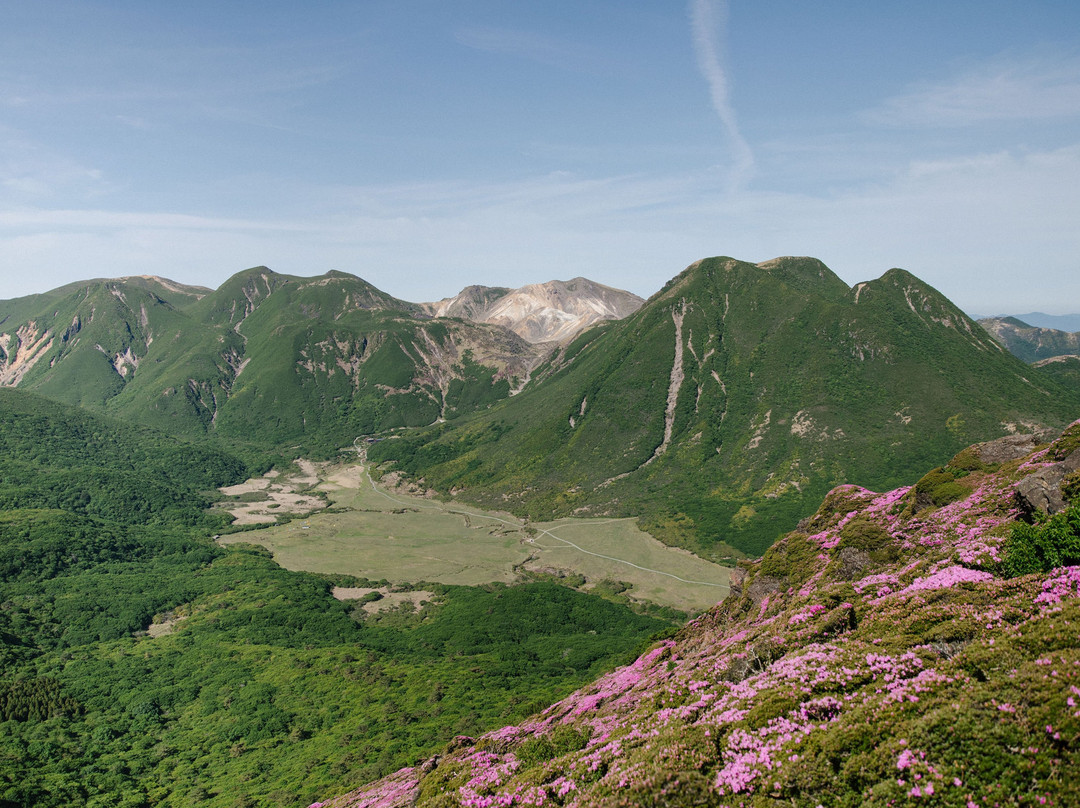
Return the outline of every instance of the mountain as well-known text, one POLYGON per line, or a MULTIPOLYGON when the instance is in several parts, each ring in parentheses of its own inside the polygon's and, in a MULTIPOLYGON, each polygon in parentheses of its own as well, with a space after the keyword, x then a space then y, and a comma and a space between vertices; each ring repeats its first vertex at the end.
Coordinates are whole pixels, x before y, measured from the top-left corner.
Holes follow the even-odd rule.
POLYGON ((437 316, 461 317, 473 321, 504 326, 531 343, 567 341, 598 322, 624 318, 634 313, 644 302, 641 297, 579 277, 569 281, 553 281, 512 289, 469 286, 455 297, 424 305, 426 310, 437 316))
POLYGON ((1033 312, 1025 314, 1003 315, 986 319, 1002 319, 1010 316, 1013 318, 1029 324, 1035 327, 1072 332, 1080 331, 1080 313, 1061 315, 1052 315, 1039 312, 1033 312))
POLYGON ((833 485, 848 481, 882 488, 912 481, 924 467, 947 458, 967 443, 1041 425, 1063 425, 1080 411, 1078 393, 1020 362, 936 290, 899 268, 851 289, 816 258, 782 258, 757 265, 723 257, 698 261, 676 277, 631 317, 591 328, 533 370, 531 383, 523 393, 465 421, 379 443, 368 456, 421 479, 431 488, 538 519, 561 515, 637 515, 655 536, 711 557, 760 553, 813 508, 833 485))
POLYGON ((1033 363, 1039 360, 1068 355, 1080 355, 1080 334, 1047 328, 1034 327, 1016 317, 982 319, 977 322, 982 326, 1013 354, 1026 362, 1033 363))
POLYGON ((528 719, 476 737, 458 737, 439 754, 342 797, 318 802, 322 808, 376 808, 554 804, 572 806, 835 805, 839 806, 1080 804, 1080 782, 1065 773, 1080 770, 1080 657, 1074 628, 1080 616, 1080 426, 1079 421, 1049 445, 1018 435, 970 448, 910 486, 880 494, 851 485, 832 490, 813 515, 756 561, 740 564, 740 584, 719 606, 628 664, 528 719), (1059 501, 1031 525, 1017 516, 1039 486, 1051 488, 1059 501))
MULTIPOLYGON (((206 493, 220 486, 242 481, 252 473, 241 460, 219 449, 194 445, 146 428, 108 419, 16 389, 0 388, 0 521, 10 528, 24 509, 64 510, 79 518, 104 519, 142 525, 175 522, 221 529, 225 521, 220 515, 207 511, 213 499, 206 493)), ((79 553, 62 529, 48 537, 52 552, 58 554, 50 561, 58 570, 79 559, 79 553)), ((30 565, 30 547, 15 541, 1 553, 0 567, 25 571, 30 565)))
POLYGON ((1063 355, 1037 361, 1031 364, 1041 372, 1043 376, 1053 378, 1064 386, 1080 391, 1080 355, 1063 355))
POLYGON ((504 287, 488 287, 480 285, 471 285, 462 290, 458 295, 432 303, 421 304, 425 310, 433 316, 444 317, 455 317, 475 321, 483 321, 484 312, 496 301, 514 290, 504 287))
POLYGON ((325 452, 349 443, 353 437, 394 426, 418 426, 487 406, 521 385, 542 352, 504 328, 457 319, 434 318, 418 305, 394 298, 357 277, 337 271, 313 278, 294 277, 257 267, 236 274, 214 292, 149 277, 86 281, 40 295, 0 302, 0 384, 32 390, 53 399, 145 423, 183 435, 213 434, 263 445, 305 443, 325 452))

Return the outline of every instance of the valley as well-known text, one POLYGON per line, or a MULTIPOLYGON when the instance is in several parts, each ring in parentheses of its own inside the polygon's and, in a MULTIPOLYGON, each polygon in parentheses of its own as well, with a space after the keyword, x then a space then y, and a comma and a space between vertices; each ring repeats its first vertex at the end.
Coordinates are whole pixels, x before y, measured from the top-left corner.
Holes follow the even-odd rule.
POLYGON ((300 474, 263 478, 223 489, 226 493, 275 489, 268 494, 282 507, 254 514, 248 509, 268 503, 224 503, 245 522, 273 520, 276 513, 291 512, 283 524, 222 536, 219 544, 254 543, 266 547, 284 568, 317 573, 337 573, 407 585, 429 582, 474 586, 495 582, 512 583, 544 576, 586 591, 596 589, 687 612, 697 612, 715 605, 727 592, 731 569, 699 558, 686 551, 663 544, 638 527, 634 518, 606 519, 571 518, 533 524, 503 512, 487 511, 474 506, 406 494, 375 482, 362 462, 339 464, 303 464, 300 474), (312 495, 315 491, 329 500, 329 508, 312 495))

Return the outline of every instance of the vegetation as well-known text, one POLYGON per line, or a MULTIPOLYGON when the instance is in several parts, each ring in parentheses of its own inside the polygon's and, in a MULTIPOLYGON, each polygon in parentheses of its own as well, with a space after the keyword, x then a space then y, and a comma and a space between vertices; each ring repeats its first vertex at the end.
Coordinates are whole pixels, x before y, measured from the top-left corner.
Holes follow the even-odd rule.
MULTIPOLYGON (((372 446, 369 456, 416 477, 440 492, 455 488, 478 503, 509 508, 536 521, 569 514, 641 516, 643 526, 661 539, 716 560, 758 555, 810 513, 835 484, 849 482, 878 489, 916 482, 928 466, 939 465, 972 442, 999 436, 1003 421, 1065 425, 1080 408, 1077 394, 1012 357, 944 297, 905 271, 895 270, 852 290, 817 260, 783 259, 758 266, 717 257, 690 266, 630 318, 588 331, 535 373, 526 391, 475 415, 372 446), (677 363, 683 377, 674 401, 667 400, 677 363)), ((964 496, 964 485, 955 473, 926 493, 938 504, 964 496)))
POLYGON ((1048 517, 1044 514, 1034 525, 1019 521, 1012 527, 1005 550, 1002 568, 1009 576, 1017 576, 1040 572, 1047 572, 1058 567, 1080 565, 1080 501, 1064 511, 1048 517))
POLYGON ((721 562, 758 554, 810 512, 833 485, 847 481, 878 488, 906 484, 973 441, 996 437, 1003 422, 1064 425, 1080 406, 1080 389, 1060 375, 1025 366, 938 293, 901 269, 851 289, 814 258, 786 258, 755 265, 723 257, 699 262, 675 278, 631 318, 589 330, 532 371, 529 389, 510 399, 508 393, 532 361, 532 348, 507 331, 450 318, 434 318, 352 276, 336 272, 307 280, 256 267, 237 274, 217 290, 176 290, 149 279, 89 282, 0 305, 0 315, 38 341, 19 385, 59 400, 140 422, 192 440, 212 436, 251 456, 288 447, 312 457, 329 457, 357 437, 399 429, 404 437, 375 444, 371 454, 443 491, 462 490, 478 504, 508 508, 535 521, 574 514, 632 516, 660 539, 721 562))
POLYGON ((320 793, 343 790, 428 756, 455 734, 474 734, 533 712, 620 661, 667 623, 614 603, 549 583, 478 588, 426 585, 437 600, 415 613, 400 611, 360 621, 352 605, 332 598, 330 578, 285 571, 263 549, 244 544, 222 549, 207 538, 221 523, 203 511, 216 485, 235 482, 248 472, 244 463, 223 452, 186 445, 148 430, 132 429, 12 390, 0 390, 0 492, 7 504, 0 515, 0 806, 307 805, 320 793))
POLYGON ((1071 508, 1028 524, 1015 522, 1013 485, 1028 470, 1069 456, 1080 444, 1080 425, 1027 461, 988 467, 963 445, 998 433, 1001 421, 1060 423, 1075 415, 1080 393, 1005 354, 935 291, 898 269, 852 291, 812 258, 757 265, 712 258, 678 276, 633 318, 589 331, 536 370, 529 390, 508 400, 514 345, 501 345, 500 368, 463 351, 431 373, 441 349, 490 342, 491 331, 418 317, 416 309, 340 272, 308 281, 255 268, 214 291, 168 289, 152 279, 87 283, 4 304, 5 319, 37 329, 22 386, 84 410, 0 388, 0 806, 306 805, 411 765, 369 791, 405 787, 430 806, 581 800, 596 805, 704 804, 728 797, 749 804, 890 805, 919 798, 954 805, 1025 799, 1078 800, 1080 659, 1069 626, 1080 620, 1080 479, 1062 483, 1071 508), (726 561, 768 550, 760 562, 742 559, 734 596, 673 636, 670 622, 627 608, 625 581, 606 579, 585 595, 545 577, 517 586, 422 584, 433 600, 371 615, 331 594, 344 577, 285 571, 260 546, 214 542, 227 517, 208 509, 216 490, 305 450, 328 455, 357 436, 400 429, 369 448, 372 459, 538 521, 559 514, 636 515, 665 540, 726 561), (90 411, 142 419, 172 436, 91 415, 90 411), (897 489, 878 496, 848 481, 897 489))
POLYGON ((979 323, 1013 354, 1025 362, 1032 363, 1050 358, 1080 354, 1080 334, 1055 329, 1035 327, 1013 317, 993 318, 980 319, 979 323))
POLYGON ((348 805, 390 804, 391 796, 411 797, 420 808, 498 805, 678 806, 717 805, 769 806, 1072 805, 1080 801, 1080 784, 1070 775, 1080 767, 1080 650, 1073 627, 1080 618, 1080 578, 1075 509, 1036 524, 1040 569, 1018 577, 1004 578, 997 557, 1027 529, 1016 523, 1015 484, 1070 451, 1076 428, 1041 453, 986 469, 969 468, 967 497, 915 509, 906 507, 923 493, 906 486, 880 495, 852 485, 835 489, 803 528, 782 538, 759 562, 742 562, 742 586, 711 613, 648 650, 632 664, 606 675, 531 719, 446 748, 437 768, 411 769, 362 789, 348 805), (874 566, 853 562, 854 554, 887 551, 874 566))
MULTIPOLYGON (((135 278, 78 283, 43 295, 0 302, 0 318, 21 334, 23 374, 18 385, 56 400, 144 424, 191 439, 211 436, 264 452, 297 445, 309 456, 330 456, 355 437, 397 427, 416 427, 481 409, 509 395, 512 375, 523 375, 529 346, 512 333, 460 320, 437 320, 421 315, 419 306, 391 297, 352 275, 336 272, 310 279, 277 274, 263 266, 237 273, 217 290, 184 290, 149 279, 135 278)), ((6 347, 0 346, 0 368, 7 364, 6 347)))

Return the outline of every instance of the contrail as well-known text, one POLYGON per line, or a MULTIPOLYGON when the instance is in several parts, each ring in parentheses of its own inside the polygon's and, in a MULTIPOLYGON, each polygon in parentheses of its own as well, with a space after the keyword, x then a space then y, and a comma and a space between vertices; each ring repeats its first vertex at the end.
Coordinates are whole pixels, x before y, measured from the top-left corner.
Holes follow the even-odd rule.
POLYGON ((690 14, 693 32, 693 39, 699 67, 709 86, 712 104, 726 131, 733 150, 734 165, 732 175, 732 186, 736 188, 742 185, 754 172, 754 159, 751 149, 740 133, 729 97, 728 80, 720 59, 717 32, 726 27, 728 6, 724 0, 690 0, 690 14))

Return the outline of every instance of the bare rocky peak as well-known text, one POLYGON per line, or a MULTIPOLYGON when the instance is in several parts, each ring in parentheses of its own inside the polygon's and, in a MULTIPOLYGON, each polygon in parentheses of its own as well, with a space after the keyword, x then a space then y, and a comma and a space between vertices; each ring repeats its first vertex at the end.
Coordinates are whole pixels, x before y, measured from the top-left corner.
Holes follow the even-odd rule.
POLYGON ((476 286, 468 287, 455 297, 424 305, 425 309, 436 316, 455 316, 479 322, 502 325, 531 343, 568 341, 586 328, 600 321, 625 318, 639 309, 645 301, 636 295, 579 277, 568 281, 552 281, 524 286, 514 290, 476 286))
POLYGON ((495 301, 514 290, 502 287, 489 287, 478 285, 471 285, 462 290, 458 295, 432 303, 421 304, 426 311, 436 317, 455 317, 468 320, 483 321, 483 314, 495 301))

